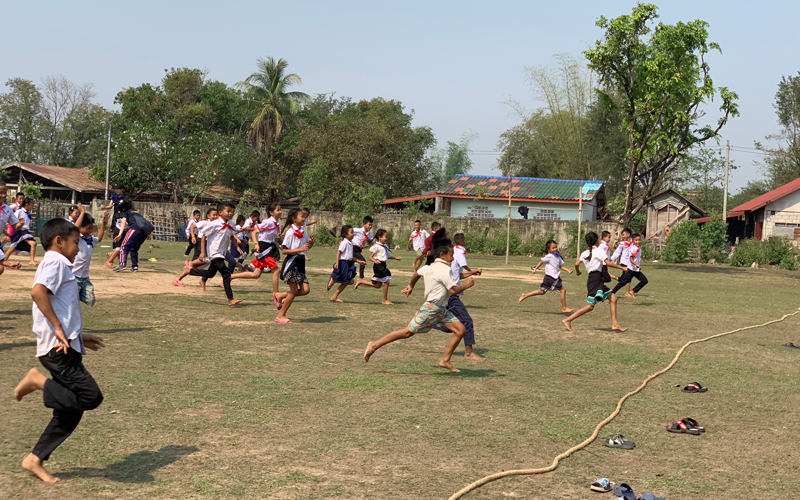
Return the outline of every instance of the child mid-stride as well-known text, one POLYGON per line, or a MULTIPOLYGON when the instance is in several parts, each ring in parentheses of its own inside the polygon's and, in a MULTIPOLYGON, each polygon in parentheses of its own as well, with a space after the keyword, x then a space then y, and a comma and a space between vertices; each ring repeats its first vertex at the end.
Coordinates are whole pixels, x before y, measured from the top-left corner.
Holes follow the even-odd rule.
POLYGON ((474 286, 474 280, 468 277, 459 287, 454 283, 451 266, 454 249, 450 241, 445 239, 434 246, 432 251, 437 257, 433 263, 422 267, 413 274, 410 284, 401 292, 409 297, 419 279, 424 277, 425 289, 425 301, 407 327, 390 333, 377 341, 369 342, 363 357, 368 362, 370 358, 377 350, 385 345, 398 340, 409 338, 418 333, 428 332, 433 327, 440 325, 453 333, 443 356, 440 360, 439 366, 455 373, 460 372, 451 363, 452 355, 466 333, 465 327, 448 308, 449 296, 457 295, 474 286))
POLYGON ((573 309, 568 308, 566 304, 566 291, 563 286, 560 276, 561 269, 572 275, 573 270, 564 267, 564 260, 559 252, 557 242, 550 240, 546 244, 547 254, 541 260, 532 270, 532 274, 535 274, 544 263, 545 267, 545 276, 541 284, 539 289, 528 293, 523 293, 520 297, 518 303, 520 303, 531 296, 544 295, 549 291, 560 291, 561 296, 562 312, 567 313, 573 312, 573 309))

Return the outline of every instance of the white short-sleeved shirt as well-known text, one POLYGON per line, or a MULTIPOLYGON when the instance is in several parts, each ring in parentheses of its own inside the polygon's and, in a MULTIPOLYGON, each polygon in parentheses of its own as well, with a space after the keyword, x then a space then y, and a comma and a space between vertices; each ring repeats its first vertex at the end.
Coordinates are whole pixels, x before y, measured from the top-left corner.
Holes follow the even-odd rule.
POLYGON ((622 241, 618 246, 613 255, 611 259, 612 260, 620 259, 620 264, 624 266, 628 264, 630 259, 629 246, 630 248, 631 242, 629 241, 622 241))
POLYGON ((598 243, 598 248, 602 249, 607 255, 610 253, 610 247, 606 241, 601 240, 599 244, 598 243))
POLYGON ((242 239, 246 238, 246 234, 242 231, 243 226, 237 224, 234 226, 236 231, 235 235, 238 239, 242 240, 242 239))
POLYGON ((409 238, 412 244, 414 250, 424 250, 425 240, 430 234, 425 230, 423 229, 419 231, 412 231, 409 238))
POLYGON ((560 275, 560 269, 564 262, 563 258, 558 254, 549 253, 540 259, 545 265, 545 274, 555 279, 558 279, 560 275))
POLYGON ((224 258, 230 248, 231 238, 235 233, 235 227, 230 224, 230 220, 226 223, 223 219, 219 218, 215 220, 207 222, 202 229, 202 233, 206 238, 206 251, 208 259, 224 258))
POLYGON ((338 251, 341 252, 339 258, 340 260, 344 260, 349 261, 353 260, 353 245, 351 241, 346 239, 343 239, 338 248, 338 251))
POLYGON ((375 243, 369 250, 373 255, 374 259, 382 262, 386 262, 389 258, 389 253, 386 246, 379 243, 375 243))
POLYGON ((363 248, 364 244, 368 241, 372 241, 374 238, 372 233, 367 231, 362 227, 360 228, 354 228, 354 232, 353 245, 358 248, 363 248))
POLYGON ((73 224, 75 224, 75 220, 70 216, 69 216, 65 219, 69 222, 73 224))
POLYGON ((580 258, 585 264, 587 272, 601 271, 604 264, 607 259, 607 254, 602 249, 595 247, 591 251, 591 259, 590 256, 590 250, 586 250, 581 254, 580 258))
POLYGON ((13 210, 9 205, 3 204, 0 208, 0 224, 3 228, 7 225, 16 225, 19 221, 15 214, 15 210, 13 210))
POLYGON ((270 216, 267 220, 255 226, 258 233, 257 240, 267 243, 273 243, 277 237, 280 231, 280 224, 274 217, 270 216))
POLYGON ((241 239, 246 239, 249 235, 249 231, 245 231, 253 227, 253 221, 249 216, 245 221, 243 226, 242 227, 242 231, 240 232, 241 236, 238 237, 241 239))
MULTIPOLYGON (((82 336, 82 320, 78 286, 71 269, 72 265, 64 255, 54 251, 47 251, 35 274, 34 286, 42 283, 51 293, 49 297, 55 313, 70 343, 70 347, 81 354, 85 354, 82 336)), ((33 325, 33 331, 37 336, 37 358, 46 355, 58 344, 54 327, 34 302, 32 307, 33 325)))
MULTIPOLYGON (((461 274, 463 269, 468 266, 467 261, 465 256, 466 252, 465 248, 459 245, 454 246, 454 259, 451 264, 451 268, 454 282, 456 286, 460 285, 461 274)), ((464 295, 463 291, 460 295, 464 295)))
POLYGON ((94 247, 98 244, 99 240, 96 236, 91 236, 92 243, 91 247, 86 240, 81 235, 79 242, 79 249, 72 267, 72 272, 76 278, 89 278, 89 269, 94 247))
POLYGON ((629 256, 629 260, 627 264, 627 268, 633 271, 637 272, 640 270, 641 254, 641 248, 632 243, 631 243, 628 249, 629 256))
POLYGON ((447 306, 450 295, 449 290, 456 285, 453 279, 452 269, 449 263, 441 259, 436 259, 433 264, 424 266, 417 270, 417 274, 423 277, 425 282, 425 300, 441 307, 447 306))
POLYGON ((21 208, 16 211, 15 216, 19 221, 23 221, 23 225, 22 230, 30 230, 31 221, 31 217, 25 209, 21 208))
MULTIPOLYGON (((307 232, 305 232, 293 225, 288 231, 282 242, 282 247, 292 250, 300 248, 309 242, 310 238, 307 232)), ((307 251, 304 251, 293 255, 306 255, 307 251)))
POLYGON ((191 236, 191 228, 198 225, 198 221, 193 218, 192 218, 189 222, 185 230, 186 236, 189 237, 191 236))

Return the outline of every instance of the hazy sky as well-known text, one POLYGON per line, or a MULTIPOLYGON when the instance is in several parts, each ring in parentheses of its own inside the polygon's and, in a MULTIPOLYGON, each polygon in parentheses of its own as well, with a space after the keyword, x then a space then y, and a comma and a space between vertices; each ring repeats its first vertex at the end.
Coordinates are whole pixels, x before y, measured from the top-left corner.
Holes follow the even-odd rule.
MULTIPOLYGON (((598 16, 613 17, 631 11, 634 1, 512 2, 433 1, 375 2, 209 2, 147 1, 127 2, 37 1, 0 1, 4 31, 0 45, 0 81, 19 76, 40 83, 44 76, 60 73, 76 83, 94 83, 101 104, 111 108, 117 91, 146 82, 158 83, 167 67, 207 68, 210 78, 233 84, 253 72, 256 56, 284 57, 305 82, 299 89, 310 94, 332 92, 357 99, 377 97, 399 100, 415 112, 415 125, 430 125, 441 145, 471 131, 481 136, 472 146, 476 152, 494 150, 500 133, 518 122, 503 101, 514 97, 531 109, 541 105, 531 100, 524 79, 524 66, 547 64, 555 53, 572 53, 578 58, 602 33, 594 24, 598 16)), ((711 39, 721 44, 724 54, 709 57, 715 84, 727 86, 740 94, 741 115, 722 131, 734 146, 753 148, 753 142, 779 130, 772 104, 779 78, 800 71, 796 21, 800 16, 800 5, 795 2, 708 1, 660 1, 662 22, 702 19, 710 23, 711 39)), ((759 176, 756 154, 736 152, 731 155, 740 166, 731 179, 734 189, 759 176)), ((497 155, 475 153, 476 173, 493 175, 497 155)))

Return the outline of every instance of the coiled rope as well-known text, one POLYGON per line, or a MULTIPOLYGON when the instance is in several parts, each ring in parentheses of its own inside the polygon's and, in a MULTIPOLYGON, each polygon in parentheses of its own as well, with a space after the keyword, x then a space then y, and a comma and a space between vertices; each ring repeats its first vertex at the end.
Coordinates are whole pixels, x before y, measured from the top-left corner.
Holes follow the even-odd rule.
POLYGON ((606 418, 597 425, 592 435, 581 443, 556 456, 551 464, 547 467, 535 469, 521 469, 504 471, 487 476, 470 484, 451 496, 448 500, 457 500, 469 492, 491 482, 508 476, 545 474, 554 471, 562 460, 570 456, 574 453, 586 447, 596 439, 600 431, 619 414, 623 405, 627 399, 643 390, 649 382, 672 369, 684 352, 689 346, 747 330, 765 327, 783 321, 789 317, 800 314, 800 310, 785 315, 778 319, 758 325, 744 327, 688 342, 680 348, 672 361, 662 370, 647 377, 638 388, 624 395, 618 402, 615 410, 606 418))

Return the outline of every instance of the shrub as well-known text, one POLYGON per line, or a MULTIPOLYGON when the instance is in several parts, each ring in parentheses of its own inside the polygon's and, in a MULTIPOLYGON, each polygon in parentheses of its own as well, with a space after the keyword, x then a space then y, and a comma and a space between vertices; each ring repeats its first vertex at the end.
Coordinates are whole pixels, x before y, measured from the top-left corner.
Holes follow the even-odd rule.
MULTIPOLYGON (((506 240, 507 242, 506 234, 500 233, 494 238, 487 241, 487 250, 494 255, 505 255, 506 251, 506 240)), ((509 255, 519 255, 521 251, 522 242, 520 237, 513 231, 510 233, 509 250, 509 255)))
POLYGON ((481 253, 487 250, 487 243, 488 241, 485 235, 478 233, 466 233, 465 235, 466 243, 465 243, 467 251, 474 253, 481 253))
POLYGON ((334 246, 338 244, 338 238, 333 235, 328 227, 321 223, 317 227, 314 235, 317 245, 329 247, 330 246, 334 246))
POLYGON ((694 221, 689 220, 685 220, 675 226, 662 253, 662 258, 666 261, 672 263, 678 263, 687 262, 689 251, 694 249, 696 244, 700 239, 700 229, 694 221))
POLYGON ((787 239, 780 237, 773 237, 775 236, 769 238, 766 244, 766 262, 769 264, 780 264, 789 254, 793 254, 793 248, 787 239))
POLYGON ((793 252, 791 252, 786 254, 780 262, 779 265, 780 268, 788 270, 795 271, 798 269, 797 261, 796 257, 793 252))
POLYGON ((563 244, 559 246, 561 253, 568 256, 576 257, 575 252, 577 249, 577 243, 576 238, 580 241, 582 247, 587 232, 584 225, 581 228, 581 235, 578 237, 578 222, 575 220, 568 223, 565 229, 566 234, 568 235, 568 239, 565 245, 563 244))
POLYGON ((731 260, 731 266, 738 267, 750 267, 753 262, 764 263, 766 262, 766 254, 760 241, 756 240, 744 240, 736 247, 731 260))
POLYGON ((656 256, 654 246, 652 242, 648 241, 641 241, 642 260, 649 261, 653 260, 656 256))
POLYGON ((701 228, 699 244, 700 248, 700 256, 704 261, 708 261, 712 259, 721 260, 726 260, 730 250, 728 243, 726 222, 720 219, 716 219, 708 222, 701 228))

